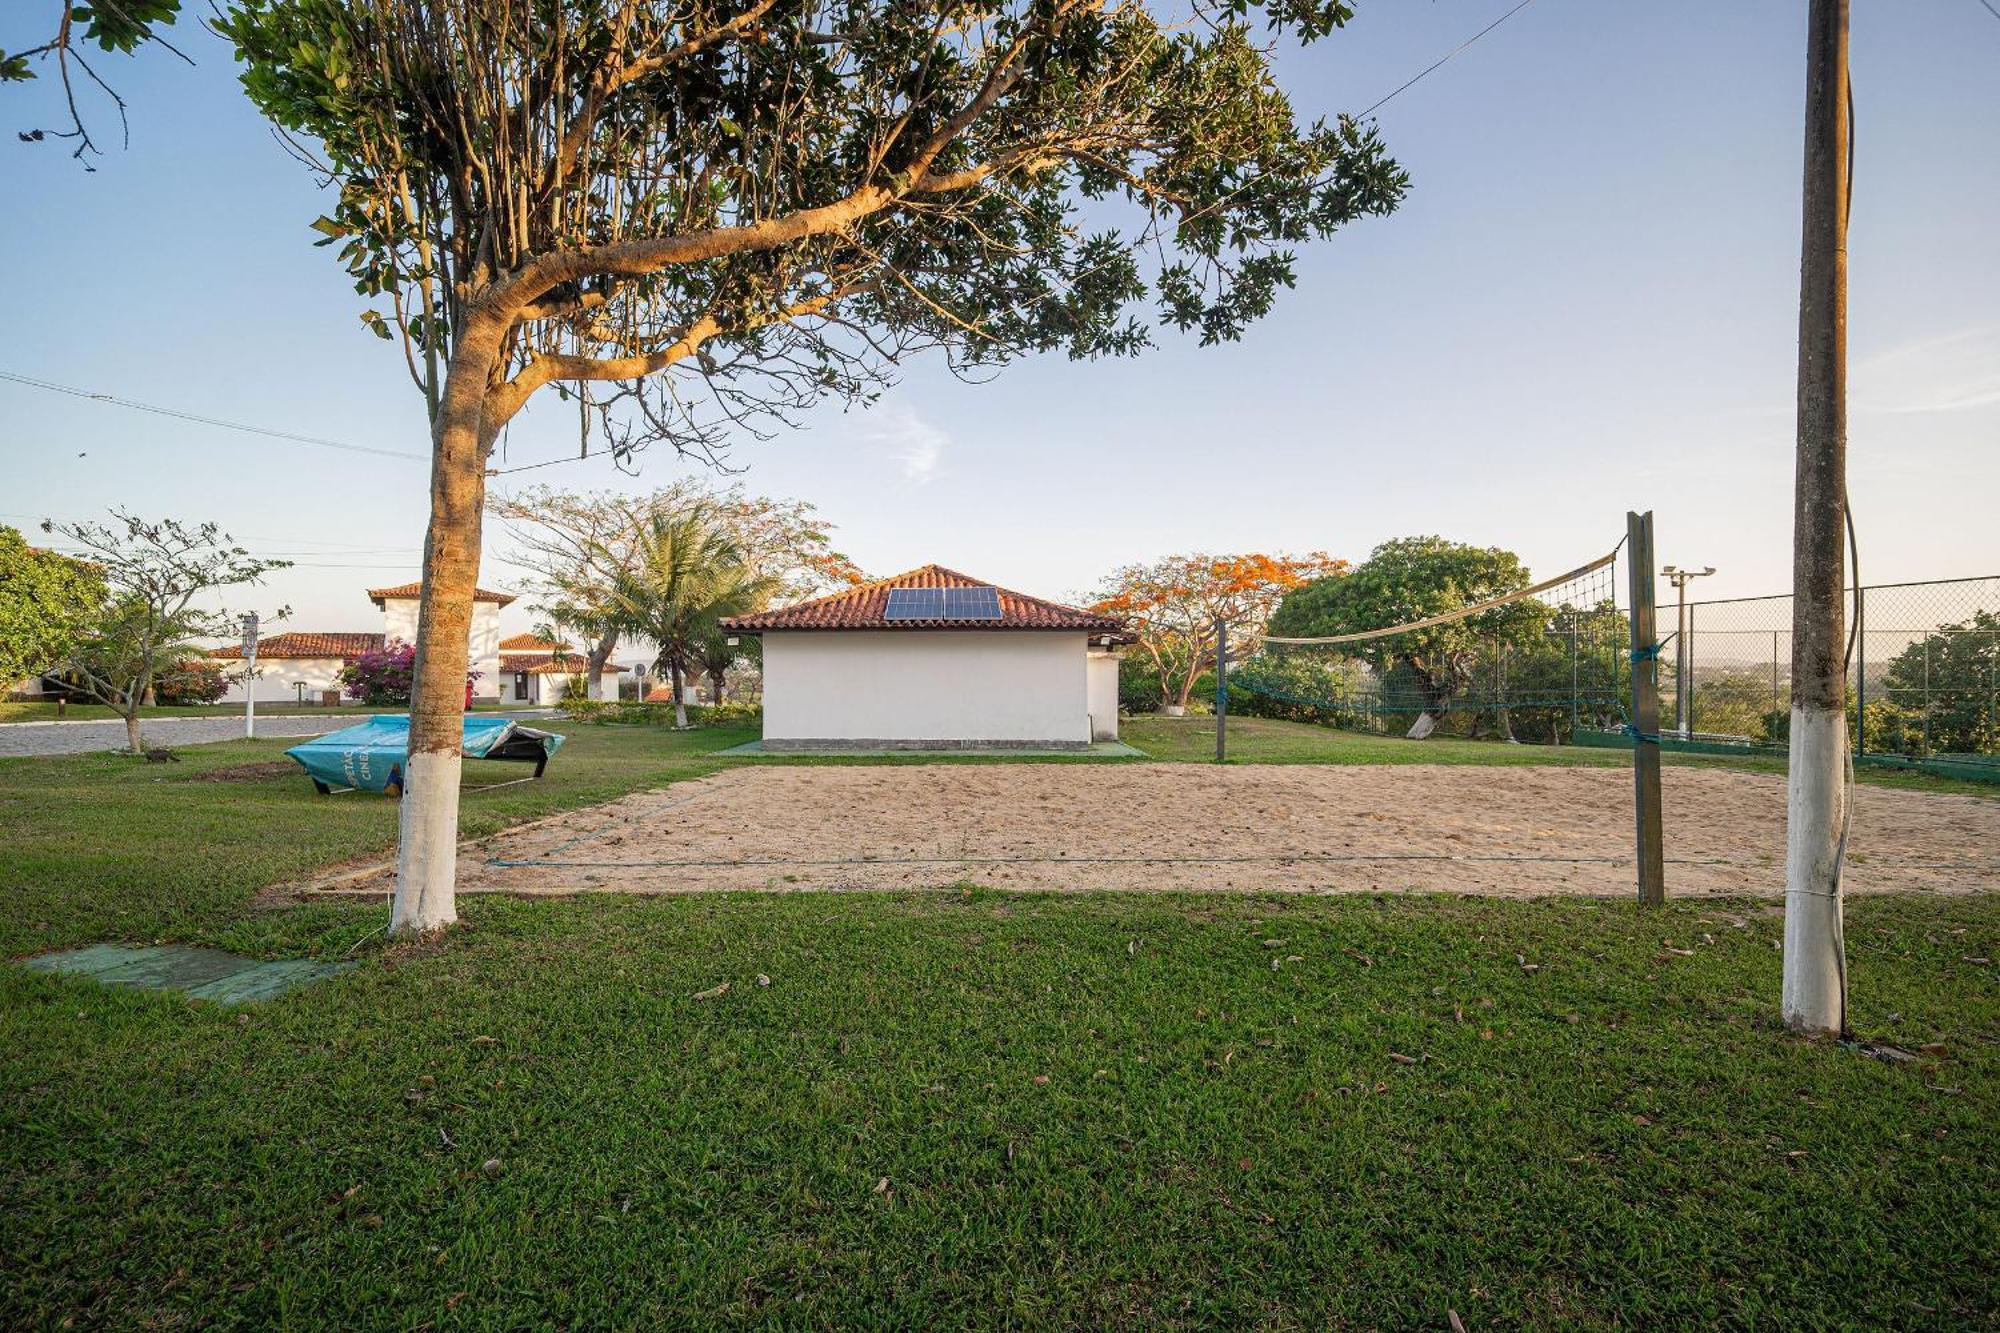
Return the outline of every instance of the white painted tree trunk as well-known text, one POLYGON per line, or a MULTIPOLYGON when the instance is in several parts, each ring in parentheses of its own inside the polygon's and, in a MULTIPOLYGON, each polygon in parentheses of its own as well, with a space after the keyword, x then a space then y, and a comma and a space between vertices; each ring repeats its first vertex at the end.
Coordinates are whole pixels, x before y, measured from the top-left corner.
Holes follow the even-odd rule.
POLYGON ((1812 1034, 1840 1033, 1845 1028, 1844 913, 1841 879, 1841 839, 1846 820, 1847 729, 1845 712, 1794 707, 1790 718, 1786 911, 1783 948, 1782 1017, 1789 1028, 1812 1034))
POLYGON ((1440 718, 1427 711, 1420 714, 1406 734, 1406 738, 1420 740, 1428 738, 1435 730, 1439 723, 1440 718))
POLYGON ((391 923, 391 933, 420 932, 452 924, 456 919, 453 888, 455 881, 458 797, 462 766, 460 753, 413 751, 407 757, 400 811, 400 837, 398 855, 398 884, 409 888, 396 894, 391 923))

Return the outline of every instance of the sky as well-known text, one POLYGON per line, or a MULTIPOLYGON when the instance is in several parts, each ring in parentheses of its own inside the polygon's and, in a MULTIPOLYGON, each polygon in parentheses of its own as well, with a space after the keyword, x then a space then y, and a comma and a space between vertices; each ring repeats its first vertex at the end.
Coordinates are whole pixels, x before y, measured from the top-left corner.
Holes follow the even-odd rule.
MULTIPOLYGON (((1513 550, 1545 577, 1604 553, 1622 536, 1627 509, 1653 509, 1662 561, 1719 569, 1700 593, 1725 598, 1789 588, 1805 0, 1698 0, 1675 6, 1536 0, 1375 114, 1413 185, 1402 208, 1302 249, 1298 285, 1238 344, 1205 348, 1166 329, 1142 358, 1088 363, 1038 357, 976 387, 917 361, 871 410, 825 409, 774 441, 741 440, 730 457, 750 491, 816 503, 845 552, 877 576, 933 561, 1045 597, 1084 594, 1115 566, 1185 551, 1325 551, 1359 561, 1380 541, 1424 532, 1513 550)), ((0 370, 232 421, 422 455, 423 409, 396 350, 362 327, 362 301, 308 229, 325 198, 240 93, 226 47, 188 28, 176 35, 195 68, 154 49, 109 73, 132 109, 129 148, 101 104, 94 121, 110 149, 87 175, 56 144, 0 140, 0 254, 7 258, 0 370)), ((1856 0, 1852 37, 1857 161, 1850 241, 1850 483, 1867 583, 2000 573, 2000 22, 1976 0, 1856 0)), ((415 577, 428 504, 425 465, 244 435, 0 381, 0 523, 90 518, 117 504, 150 516, 218 520, 255 551, 298 561, 258 595, 309 631, 379 628, 362 589, 415 577)), ((1281 59, 1280 73, 1302 118, 1363 109, 1502 14, 1515 0, 1362 0, 1350 27, 1281 59)), ((649 489, 702 469, 662 451, 628 478, 604 460, 571 461, 518 476, 573 488, 649 489)), ((544 405, 515 423, 505 464, 575 454, 575 417, 544 405)), ((50 88, 0 87, 6 131, 57 120, 50 88)), ((485 585, 517 585, 490 525, 485 585)), ((23 7, 8 7, 0 50, 29 45, 23 7)))

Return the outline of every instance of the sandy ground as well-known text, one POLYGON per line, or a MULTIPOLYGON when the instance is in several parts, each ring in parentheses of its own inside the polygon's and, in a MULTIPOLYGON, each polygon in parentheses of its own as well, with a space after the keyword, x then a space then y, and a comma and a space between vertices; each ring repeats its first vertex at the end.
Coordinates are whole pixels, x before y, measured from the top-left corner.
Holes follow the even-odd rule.
MULTIPOLYGON (((1007 764, 819 767, 754 765, 523 826, 461 849, 460 891, 538 894, 588 892, 680 893, 722 889, 825 890, 925 888, 967 882, 1018 890, 1426 891, 1519 896, 1632 893, 1631 777, 1626 770, 1547 767, 1007 764)), ((1846 877, 1850 892, 1967 892, 2000 888, 2000 800, 1859 787, 1846 877)), ((1676 766, 1663 779, 1670 894, 1782 894, 1785 790, 1780 776, 1676 766)), ((326 883, 316 891, 382 894, 390 879, 383 871, 326 883)))

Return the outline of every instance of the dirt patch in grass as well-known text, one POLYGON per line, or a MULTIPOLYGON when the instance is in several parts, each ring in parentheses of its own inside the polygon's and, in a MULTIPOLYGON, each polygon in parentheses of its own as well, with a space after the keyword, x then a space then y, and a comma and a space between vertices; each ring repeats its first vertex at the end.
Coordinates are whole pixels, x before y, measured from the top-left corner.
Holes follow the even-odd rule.
POLYGON ((289 760, 247 763, 207 770, 190 775, 187 781, 217 783, 250 783, 282 778, 303 776, 298 763, 289 760))
MULTIPOLYGON (((1011 764, 740 768, 507 831, 461 851, 460 890, 544 895, 594 891, 672 893, 722 889, 819 890, 928 888, 968 882, 1021 890, 1425 891, 1520 897, 1560 894, 1623 895, 1631 893, 1632 781, 1624 770, 1442 766, 1225 766, 1166 764, 1106 766, 1011 764)), ((1665 775, 1669 892, 1680 894, 1777 894, 1783 891, 1785 784, 1777 775, 1683 768, 1665 775)), ((1858 789, 1847 884, 1852 891, 1977 891, 2000 881, 2000 802, 1866 787, 1858 789)), ((386 884, 368 876, 327 885, 330 891, 381 894, 386 884)))

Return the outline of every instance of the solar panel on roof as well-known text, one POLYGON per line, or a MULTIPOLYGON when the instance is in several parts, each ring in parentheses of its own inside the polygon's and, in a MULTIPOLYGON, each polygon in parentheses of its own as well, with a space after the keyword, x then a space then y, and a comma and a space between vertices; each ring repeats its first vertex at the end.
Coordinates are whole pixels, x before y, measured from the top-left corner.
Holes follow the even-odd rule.
POLYGON ((895 588, 889 590, 884 618, 889 621, 943 620, 958 621, 1002 619, 997 589, 989 586, 944 588, 895 588))
POLYGON ((992 587, 959 587, 945 590, 945 618, 955 620, 997 620, 1002 617, 996 589, 992 587))
POLYGON ((944 614, 944 590, 936 588, 895 588, 889 590, 885 619, 892 621, 942 619, 944 614))

